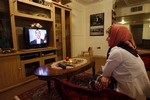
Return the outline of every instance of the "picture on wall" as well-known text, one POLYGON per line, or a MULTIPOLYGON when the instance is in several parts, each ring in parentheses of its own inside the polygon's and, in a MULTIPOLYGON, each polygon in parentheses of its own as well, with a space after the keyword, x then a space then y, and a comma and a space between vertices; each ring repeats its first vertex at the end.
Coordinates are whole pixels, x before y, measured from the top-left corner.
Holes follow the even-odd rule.
POLYGON ((90 36, 104 36, 104 13, 97 13, 99 14, 94 14, 90 15, 90 36))

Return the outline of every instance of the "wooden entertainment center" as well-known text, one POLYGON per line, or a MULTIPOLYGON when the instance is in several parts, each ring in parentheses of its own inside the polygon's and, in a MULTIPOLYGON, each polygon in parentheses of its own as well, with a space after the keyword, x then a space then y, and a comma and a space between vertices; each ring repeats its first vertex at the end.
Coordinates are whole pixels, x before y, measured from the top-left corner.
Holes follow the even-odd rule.
MULTIPOLYGON (((2 92, 14 87, 33 80, 37 78, 37 77, 33 75, 34 70, 38 67, 47 64, 49 64, 55 61, 64 59, 67 56, 71 57, 71 36, 70 38, 71 32, 71 8, 65 5, 55 2, 57 0, 53 0, 53 2, 47 5, 34 2, 31 0, 1 0, 0 3, 0 16, 1 14, 0 20, 3 25, 2 29, 6 32, 0 34, 0 35, 4 35, 5 35, 9 44, 10 45, 5 48, 1 48, 0 55, 0 92, 2 92), (49 38, 48 45, 47 47, 41 48, 26 48, 23 37, 23 27, 32 27, 30 26, 34 23, 40 23, 44 28, 48 29, 49 33, 48 38, 49 38)), ((0 46, 2 45, 1 43, 0 46)))

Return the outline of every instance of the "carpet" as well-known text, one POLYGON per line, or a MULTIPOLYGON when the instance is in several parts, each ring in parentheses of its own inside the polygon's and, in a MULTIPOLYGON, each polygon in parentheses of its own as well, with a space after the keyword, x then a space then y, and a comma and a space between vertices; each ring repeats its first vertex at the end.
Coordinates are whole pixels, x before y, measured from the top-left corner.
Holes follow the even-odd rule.
MULTIPOLYGON (((49 94, 48 91, 47 84, 46 83, 38 86, 32 89, 20 94, 16 96, 15 97, 16 100, 62 100, 61 96, 59 94, 56 90, 55 87, 53 80, 51 83, 51 91, 49 94)), ((74 83, 75 84, 85 88, 89 88, 89 84, 88 84, 91 79, 92 79, 92 75, 87 73, 84 73, 77 75, 70 80, 70 82, 74 83)))

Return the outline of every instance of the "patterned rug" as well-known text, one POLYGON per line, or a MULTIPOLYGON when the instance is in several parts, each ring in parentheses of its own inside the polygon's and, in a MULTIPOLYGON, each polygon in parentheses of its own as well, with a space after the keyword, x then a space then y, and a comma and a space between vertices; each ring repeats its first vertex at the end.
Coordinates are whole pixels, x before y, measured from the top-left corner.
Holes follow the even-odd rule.
MULTIPOLYGON (((53 82, 51 82, 51 88, 52 88, 50 93, 48 93, 47 83, 46 85, 46 83, 38 86, 32 89, 20 94, 16 96, 15 97, 16 100, 62 100, 61 96, 58 94, 56 90, 53 82)), ((73 83, 78 85, 82 87, 89 88, 89 84, 88 84, 91 79, 92 79, 92 75, 87 73, 82 73, 84 74, 80 74, 74 77, 71 81, 73 83)))

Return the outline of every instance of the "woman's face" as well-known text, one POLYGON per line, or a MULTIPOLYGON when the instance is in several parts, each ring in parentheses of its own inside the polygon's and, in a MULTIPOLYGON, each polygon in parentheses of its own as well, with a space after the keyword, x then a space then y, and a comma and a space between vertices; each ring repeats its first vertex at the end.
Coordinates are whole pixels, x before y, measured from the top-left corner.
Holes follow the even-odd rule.
POLYGON ((111 27, 110 27, 106 30, 106 34, 108 35, 106 39, 106 40, 108 43, 109 46, 110 35, 111 31, 111 27))
POLYGON ((40 39, 41 34, 39 30, 36 30, 35 33, 37 39, 40 39))

